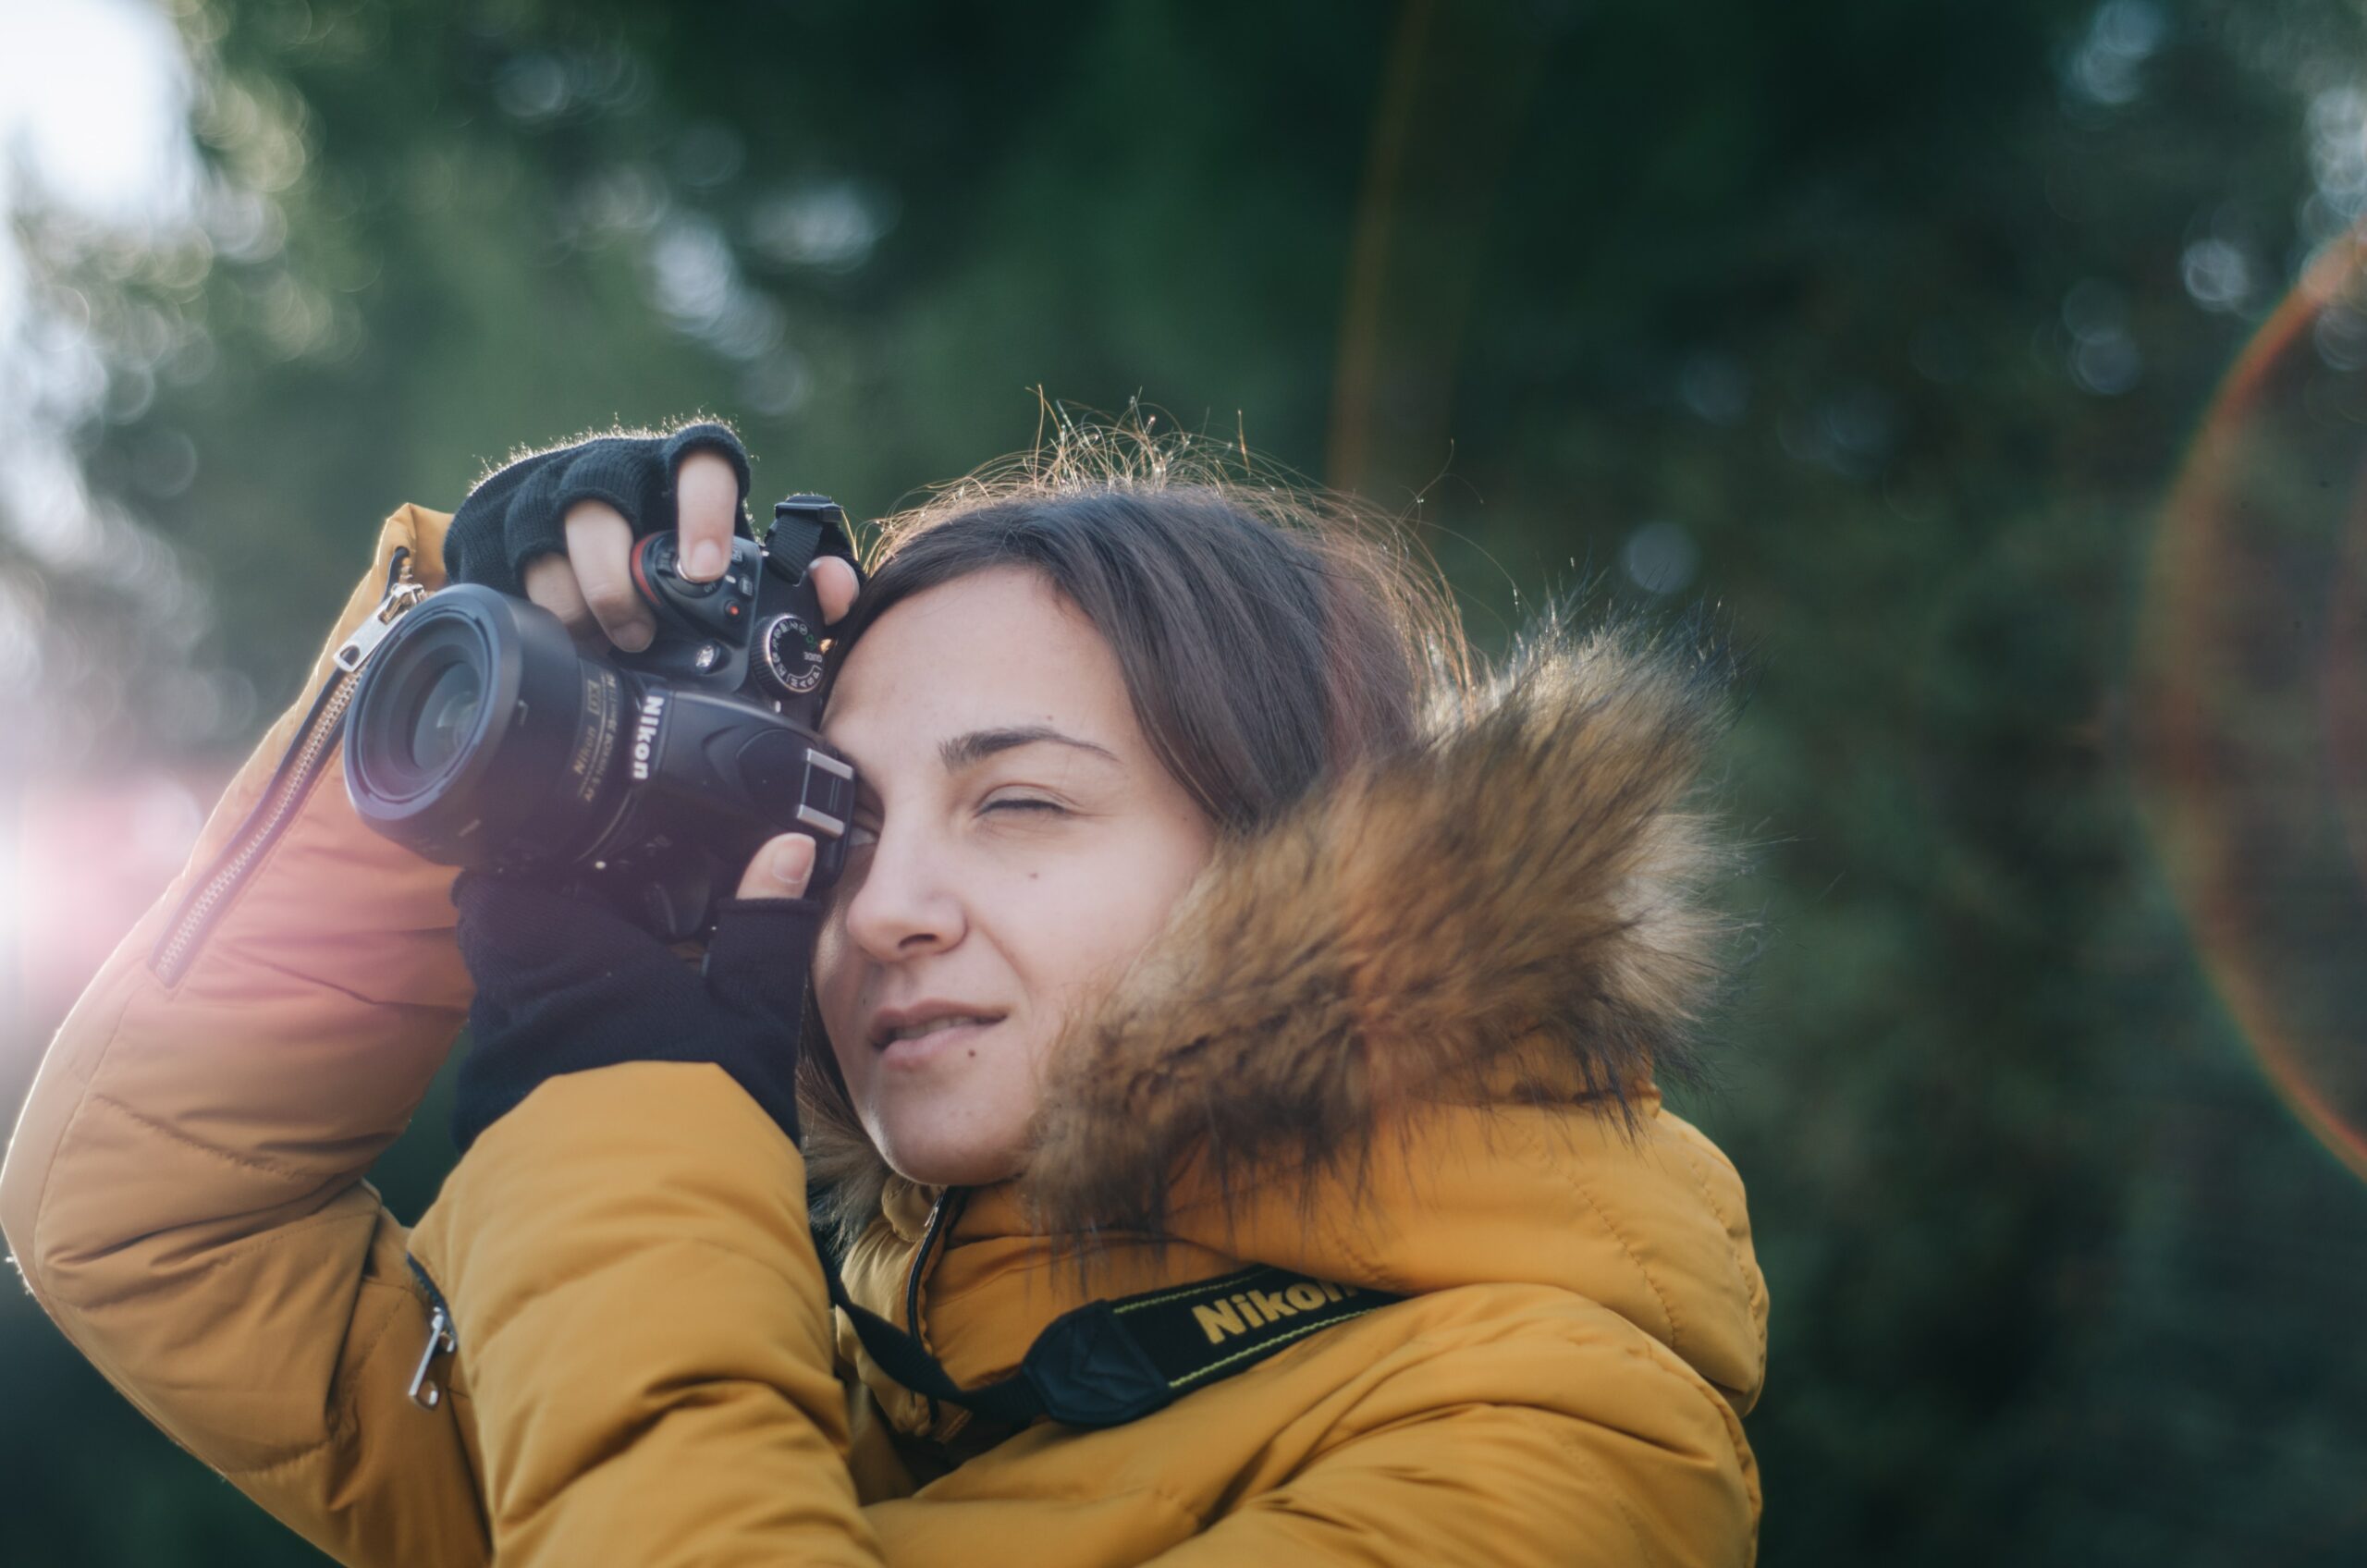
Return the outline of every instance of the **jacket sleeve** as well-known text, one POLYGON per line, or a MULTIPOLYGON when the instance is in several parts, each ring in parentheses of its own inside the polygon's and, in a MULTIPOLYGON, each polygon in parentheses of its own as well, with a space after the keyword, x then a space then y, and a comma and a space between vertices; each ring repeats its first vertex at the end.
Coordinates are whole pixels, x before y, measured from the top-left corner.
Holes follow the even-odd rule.
POLYGON ((1755 1560, 1760 1501, 1757 1476, 1736 1415, 1701 1379, 1606 1309, 1584 1304, 1483 1344, 1411 1345, 1404 1365, 1380 1378, 1343 1422, 1341 1438, 1197 1536, 1151 1560, 1157 1568, 1224 1568, 1246 1562, 1355 1563, 1393 1568, 1483 1562, 1496 1568, 1745 1568, 1755 1560))
MULTIPOLYGON (((347 1563, 481 1563, 487 1554, 474 1486, 450 1401, 426 1411, 407 1397, 426 1314, 403 1261, 406 1237, 362 1175, 407 1122, 454 1038, 468 994, 452 937, 449 876, 366 831, 352 814, 334 759, 297 795, 273 775, 333 668, 325 650, 296 708, 279 721, 229 787, 186 871, 117 949, 81 998, 48 1050, 0 1171, 0 1225, 31 1292, 78 1348, 164 1431, 325 1551, 347 1563), (191 929, 192 888, 206 913, 202 934, 160 962, 164 934, 191 929), (293 805, 260 838, 251 813, 265 798, 293 805)), ((407 507, 386 523, 372 570, 346 607, 330 649, 375 607, 394 549, 410 548, 424 584, 438 585, 443 516, 407 507)))
POLYGON ((635 1061, 548 1078, 478 1138, 412 1237, 412 1252, 449 1307, 480 1441, 494 1552, 505 1568, 553 1568, 595 1562, 669 1564, 877 1564, 882 1557, 850 1470, 847 1391, 834 1370, 832 1317, 810 1231, 803 1159, 779 1125, 719 1067, 700 1062, 635 1061))

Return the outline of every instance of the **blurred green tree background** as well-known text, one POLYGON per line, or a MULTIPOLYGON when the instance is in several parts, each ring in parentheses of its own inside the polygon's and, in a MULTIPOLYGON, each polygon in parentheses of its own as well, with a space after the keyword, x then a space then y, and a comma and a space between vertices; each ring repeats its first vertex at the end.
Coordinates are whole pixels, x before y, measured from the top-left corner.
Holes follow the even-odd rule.
MULTIPOLYGON (((1413 518, 1493 645, 1542 597, 1594 575, 1614 597, 1714 604, 1764 665, 1728 754, 1723 799, 1764 850, 1741 900, 1768 920, 1716 1092, 1687 1104, 1745 1172, 1774 1304, 1769 1394, 1748 1426, 1765 1469, 1767 1563, 2367 1562, 2367 1188, 2286 1109, 2219 999, 2146 821, 2132 716, 2163 501, 2218 381, 2307 262, 2367 206, 2367 22, 2335 0, 1315 0, 1085 6, 578 0, 174 0, 193 174, 179 219, 129 231, 21 193, 11 213, 31 319, 66 322, 92 368, 57 424, 74 481, 0 491, 0 719, 39 744, 0 763, 0 804, 70 798, 154 773, 202 797, 286 702, 386 511, 406 499, 448 508, 507 450, 599 425, 718 414, 747 436, 761 492, 818 487, 865 517, 1034 438, 1039 388, 1077 407, 1149 406, 1413 518)), ((12 1288, 0 1302, 0 1562, 31 1565, 299 1563, 310 1551, 142 1424, 12 1288)), ((0 1113, 14 1109, 59 1011, 55 974, 0 986, 0 1113)), ((398 1213, 423 1207, 450 1157, 435 1099, 378 1173, 398 1213)), ((18 878, 19 970, 51 888, 18 878)), ((2346 913, 2308 963, 2356 966, 2346 913)))

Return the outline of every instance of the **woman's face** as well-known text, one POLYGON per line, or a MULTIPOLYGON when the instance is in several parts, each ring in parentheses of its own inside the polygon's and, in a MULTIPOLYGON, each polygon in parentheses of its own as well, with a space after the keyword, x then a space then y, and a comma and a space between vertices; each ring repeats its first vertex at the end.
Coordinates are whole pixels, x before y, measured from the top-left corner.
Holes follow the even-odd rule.
POLYGON ((816 947, 816 998, 851 1098, 872 1139, 893 1170, 922 1183, 978 1185, 1017 1174, 1045 1061, 1066 1020, 1093 1005, 1149 940, 1208 857, 1214 836, 1203 814, 1155 758, 1133 714, 1114 655, 1099 633, 1036 572, 1000 567, 932 588, 895 606, 868 629, 840 671, 823 729, 857 767, 862 788, 847 863, 816 947))

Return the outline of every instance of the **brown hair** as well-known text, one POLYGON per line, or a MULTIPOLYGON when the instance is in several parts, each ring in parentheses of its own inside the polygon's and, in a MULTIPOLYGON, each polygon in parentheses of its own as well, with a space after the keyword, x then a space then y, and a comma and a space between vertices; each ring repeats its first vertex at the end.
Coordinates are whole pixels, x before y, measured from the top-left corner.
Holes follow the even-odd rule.
MULTIPOLYGON (((1081 424, 1061 417, 1039 447, 941 487, 926 503, 880 521, 869 554, 869 582, 834 633, 832 672, 880 617, 914 594, 990 568, 1016 566, 1037 571, 1098 631, 1114 653, 1138 723, 1157 756, 1223 835, 1255 833, 1330 778, 1410 743, 1433 701, 1460 693, 1471 680, 1470 657, 1452 600, 1434 564, 1403 531, 1342 497, 1294 482, 1246 454, 1182 432, 1155 435, 1147 421, 1081 424)), ((824 1213, 848 1237, 877 1213, 880 1179, 814 1008, 807 1007, 803 1079, 810 1159, 817 1183, 832 1187, 824 1213)))

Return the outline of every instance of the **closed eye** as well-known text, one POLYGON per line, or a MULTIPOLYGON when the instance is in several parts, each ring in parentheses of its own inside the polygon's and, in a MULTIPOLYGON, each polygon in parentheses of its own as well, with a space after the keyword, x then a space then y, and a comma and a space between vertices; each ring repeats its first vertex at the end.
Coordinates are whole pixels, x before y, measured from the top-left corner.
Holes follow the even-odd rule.
MULTIPOLYGON (((983 814, 1004 810, 1049 817, 1069 815, 1068 809, 1055 802, 1034 797, 1000 797, 984 802, 980 809, 983 814)), ((849 827, 847 841, 850 851, 870 848, 878 840, 880 823, 859 816, 849 827)))
POLYGON ((1023 811, 1036 811, 1056 815, 1065 814, 1065 809, 1056 802, 1042 799, 1020 797, 1004 797, 987 801, 982 809, 989 812, 1006 808, 1023 811))

